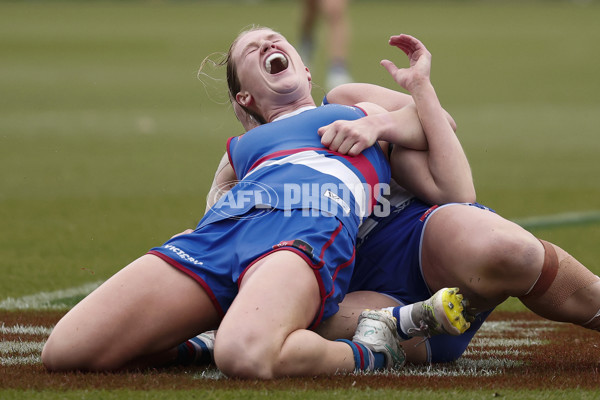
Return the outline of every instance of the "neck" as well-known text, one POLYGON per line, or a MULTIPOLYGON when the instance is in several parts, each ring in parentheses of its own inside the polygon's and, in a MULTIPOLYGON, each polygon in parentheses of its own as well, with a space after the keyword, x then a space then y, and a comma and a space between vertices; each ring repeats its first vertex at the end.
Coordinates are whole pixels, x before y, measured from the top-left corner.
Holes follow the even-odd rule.
POLYGON ((267 122, 271 122, 278 118, 282 116, 293 112, 301 108, 310 106, 314 107, 315 105, 314 101, 311 96, 302 100, 296 101, 290 104, 282 105, 277 105, 270 108, 268 112, 265 113, 265 118, 267 122))

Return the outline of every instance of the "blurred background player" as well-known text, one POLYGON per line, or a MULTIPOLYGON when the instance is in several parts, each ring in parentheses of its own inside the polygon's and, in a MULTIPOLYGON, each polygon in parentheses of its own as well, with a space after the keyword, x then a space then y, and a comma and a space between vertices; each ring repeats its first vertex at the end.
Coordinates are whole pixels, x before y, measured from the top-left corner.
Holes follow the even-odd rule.
POLYGON ((327 27, 327 40, 328 68, 326 80, 326 90, 330 90, 335 87, 342 84, 352 82, 347 66, 348 44, 350 37, 350 20, 347 12, 348 0, 302 0, 303 8, 300 29, 300 38, 299 52, 303 60, 307 65, 311 64, 315 48, 315 31, 318 18, 322 13, 327 27))

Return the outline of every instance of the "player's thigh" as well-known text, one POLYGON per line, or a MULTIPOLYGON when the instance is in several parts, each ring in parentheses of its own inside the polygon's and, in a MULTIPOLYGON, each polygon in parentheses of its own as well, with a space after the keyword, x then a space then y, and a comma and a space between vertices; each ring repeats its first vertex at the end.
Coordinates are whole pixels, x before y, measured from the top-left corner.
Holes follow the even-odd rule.
POLYGON ((58 322, 47 343, 48 351, 77 354, 82 358, 74 363, 94 363, 96 369, 113 368, 134 358, 166 350, 199 333, 217 326, 219 319, 218 313, 207 294, 194 280, 157 257, 150 255, 146 255, 133 262, 113 276, 78 304, 58 322))
POLYGON ((299 256, 292 251, 281 250, 270 254, 254 264, 244 276, 239 292, 226 314, 219 328, 215 345, 215 358, 225 360, 231 355, 235 357, 241 354, 233 348, 239 346, 249 358, 276 353, 290 333, 300 329, 306 329, 314 319, 319 309, 321 302, 318 282, 313 269, 299 256))
POLYGON ((514 293, 524 293, 539 274, 538 270, 529 267, 542 263, 543 251, 541 244, 533 235, 514 223, 505 219, 490 211, 467 205, 451 205, 442 208, 429 217, 424 233, 421 254, 421 261, 424 277, 430 289, 434 292, 443 287, 458 286, 465 295, 481 302, 478 306, 490 308, 514 293))

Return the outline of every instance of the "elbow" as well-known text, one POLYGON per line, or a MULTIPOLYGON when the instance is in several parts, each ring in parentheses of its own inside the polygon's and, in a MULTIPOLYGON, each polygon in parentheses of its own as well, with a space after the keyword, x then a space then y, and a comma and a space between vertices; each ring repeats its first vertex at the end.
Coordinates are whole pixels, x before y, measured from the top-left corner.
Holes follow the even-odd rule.
POLYGON ((441 205, 451 203, 476 203, 476 193, 475 188, 472 186, 458 190, 448 191, 440 191, 434 198, 430 199, 430 203, 441 205))

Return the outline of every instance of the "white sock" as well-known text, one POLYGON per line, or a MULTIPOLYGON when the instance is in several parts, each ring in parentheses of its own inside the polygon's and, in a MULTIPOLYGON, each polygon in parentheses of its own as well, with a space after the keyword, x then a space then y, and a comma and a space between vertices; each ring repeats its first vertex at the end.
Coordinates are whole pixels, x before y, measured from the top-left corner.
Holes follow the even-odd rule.
POLYGON ((413 337, 409 332, 419 328, 413 321, 411 315, 413 307, 413 304, 408 304, 410 305, 393 307, 383 308, 396 317, 397 321, 397 327, 401 336, 408 337, 413 337))

